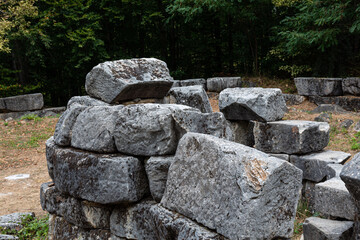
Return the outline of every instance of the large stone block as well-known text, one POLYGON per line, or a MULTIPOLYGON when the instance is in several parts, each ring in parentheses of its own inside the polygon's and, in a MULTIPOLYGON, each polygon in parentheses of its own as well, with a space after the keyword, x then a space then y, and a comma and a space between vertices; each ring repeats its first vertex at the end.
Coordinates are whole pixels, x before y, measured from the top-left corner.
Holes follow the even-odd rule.
POLYGON ((141 58, 139 59, 131 59, 105 62, 97 65, 87 74, 85 86, 86 92, 91 96, 102 100, 108 103, 111 103, 139 98, 163 98, 171 87, 173 83, 173 79, 170 75, 166 63, 154 58, 141 58))
POLYGON ((56 107, 54 108, 47 108, 40 110, 30 111, 20 112, 16 112, 0 113, 0 120, 5 120, 9 118, 16 119, 23 117, 25 115, 30 115, 28 114, 36 115, 40 117, 48 117, 52 116, 55 117, 62 113, 67 109, 64 107, 56 107))
POLYGON ((344 93, 347 94, 359 96, 360 94, 360 78, 354 77, 350 77, 352 78, 344 78, 342 81, 342 88, 344 93))
POLYGON ((226 89, 220 93, 219 98, 219 105, 220 111, 224 113, 226 119, 231 120, 249 120, 262 121, 264 122, 280 120, 284 115, 287 108, 282 94, 280 89, 264 88, 229 88, 231 89, 226 89))
POLYGON ((175 161, 171 164, 168 175, 168 180, 164 196, 161 201, 161 205, 171 210, 178 212, 231 239, 270 239, 278 237, 286 238, 292 236, 296 208, 301 188, 302 172, 291 164, 246 146, 204 134, 188 133, 180 141, 175 157, 175 161))
POLYGON ((309 99, 309 101, 316 104, 316 105, 327 104, 334 104, 338 105, 344 109, 348 111, 359 111, 360 109, 360 99, 359 97, 347 96, 327 97, 314 96, 310 96, 309 99))
POLYGON ((78 104, 89 107, 92 106, 109 106, 111 105, 103 101, 93 98, 89 96, 74 96, 69 100, 67 104, 67 108, 71 108, 73 104, 77 105, 78 104))
POLYGON ((36 93, 34 94, 21 95, 10 97, 4 98, 0 98, 0 112, 21 112, 42 109, 44 105, 43 96, 41 93, 36 93))
POLYGON ((254 128, 255 144, 255 148, 261 151, 271 153, 301 154, 319 151, 326 147, 329 141, 329 136, 330 128, 328 123, 296 120, 284 120, 286 121, 270 122, 266 123, 256 122, 254 128))
POLYGON ((167 180, 168 170, 170 166, 174 159, 174 157, 172 156, 163 156, 159 157, 152 157, 145 161, 145 168, 146 172, 149 182, 150 191, 153 198, 156 202, 160 202, 163 196, 165 189, 167 180))
POLYGON ((48 149, 47 154, 47 161, 52 170, 53 180, 57 189, 64 194, 68 194, 76 198, 81 198, 89 201, 103 204, 122 203, 135 202, 140 200, 144 196, 149 193, 147 180, 145 170, 140 160, 134 157, 117 154, 95 154, 71 148, 62 148, 49 143, 46 147, 54 149, 48 149))
POLYGON ((200 79, 192 79, 178 80, 174 80, 173 83, 172 87, 180 87, 193 86, 198 85, 203 86, 203 87, 206 91, 206 80, 202 78, 198 78, 200 79))
POLYGON ((199 109, 201 112, 206 113, 210 113, 212 112, 212 108, 209 101, 208 97, 203 87, 196 85, 198 86, 176 87, 171 88, 166 99, 167 102, 171 104, 180 104, 185 105, 199 109))
POLYGON ((351 154, 339 151, 324 150, 324 151, 302 155, 290 155, 290 162, 303 171, 303 178, 315 182, 319 182, 325 179, 329 173, 328 165, 336 163, 337 164, 341 164, 345 162, 349 157, 350 159, 351 154))
POLYGON ((118 116, 118 112, 124 107, 121 105, 117 106, 100 106, 88 107, 78 115, 72 129, 71 146, 84 150, 92 151, 102 153, 112 153, 117 152, 116 150, 114 138, 114 132, 116 123, 118 116))
POLYGON ((315 184, 315 198, 314 211, 321 213, 322 215, 334 217, 344 218, 349 220, 353 220, 356 212, 356 207, 353 201, 349 192, 346 188, 344 183, 341 179, 337 178, 333 178, 322 183, 315 184))
POLYGON ((229 140, 248 146, 253 147, 254 145, 254 135, 253 131, 255 123, 252 121, 228 121, 228 123, 233 134, 233 138, 226 138, 229 140))
POLYGON ((349 221, 337 221, 328 219, 324 219, 316 217, 311 217, 306 219, 303 225, 303 232, 305 240, 346 240, 350 239, 353 231, 353 222, 349 221))
POLYGON ((341 95, 343 94, 342 85, 342 78, 321 78, 305 77, 300 77, 294 79, 298 92, 299 95, 308 96, 336 96, 341 95))
POLYGON ((66 221, 72 224, 82 228, 93 228, 110 229, 110 218, 112 207, 86 201, 79 199, 74 198, 70 196, 62 194, 57 190, 52 182, 47 183, 42 183, 40 190, 40 202, 43 209, 51 214, 63 217, 66 221))
POLYGON ((302 103, 306 100, 304 96, 293 94, 283 94, 284 99, 287 105, 298 105, 302 103))
POLYGON ((254 87, 255 85, 254 83, 245 81, 242 80, 241 77, 213 77, 215 78, 211 78, 207 79, 207 84, 206 82, 207 87, 207 91, 214 92, 220 92, 227 88, 246 87, 254 87))

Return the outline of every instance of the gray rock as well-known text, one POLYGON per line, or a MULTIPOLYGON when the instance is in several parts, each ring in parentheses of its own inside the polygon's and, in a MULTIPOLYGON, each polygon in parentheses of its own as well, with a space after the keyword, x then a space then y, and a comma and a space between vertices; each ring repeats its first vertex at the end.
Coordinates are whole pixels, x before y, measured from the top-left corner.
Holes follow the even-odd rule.
POLYGON ((174 126, 174 122, 171 115, 172 111, 164 105, 156 104, 138 104, 127 106, 120 110, 116 116, 116 124, 114 134, 115 143, 118 151, 126 154, 133 155, 148 156, 174 154, 177 146, 177 141, 174 126))
POLYGON ((20 239, 16 236, 12 235, 8 235, 0 234, 0 240, 11 240, 20 239))
POLYGON ((111 207, 82 200, 78 199, 62 194, 57 190, 52 182, 41 184, 40 193, 40 202, 43 209, 51 214, 54 214, 62 217, 68 222, 82 228, 95 228, 110 229, 110 217, 112 209, 111 207))
POLYGON ((346 240, 350 239, 353 231, 353 222, 349 221, 337 221, 328 219, 324 219, 316 217, 311 217, 306 219, 303 225, 303 229, 304 239, 309 240, 346 240))
POLYGON ((325 122, 330 123, 331 119, 331 117, 328 113, 324 112, 322 113, 318 116, 314 118, 314 121, 321 122, 325 122))
POLYGON ((21 95, 11 97, 1 98, 0 99, 0 112, 19 112, 37 110, 43 108, 44 105, 43 96, 41 93, 37 93, 33 94, 21 95))
POLYGON ((329 173, 328 165, 333 163, 340 164, 344 163, 347 159, 351 157, 351 154, 339 151, 324 150, 324 151, 302 155, 290 155, 290 162, 303 171, 303 178, 315 182, 319 182, 326 178, 329 173))
POLYGON ((174 157, 172 156, 163 156, 161 157, 152 157, 148 159, 145 163, 145 168, 146 172, 149 182, 150 191, 153 198, 156 202, 160 202, 164 193, 166 185, 167 180, 168 170, 170 166, 174 159, 174 157))
POLYGON ((231 120, 244 120, 269 121, 273 121, 280 120, 284 116, 286 108, 286 104, 283 97, 280 89, 262 88, 232 88, 230 89, 226 89, 220 93, 219 98, 219 105, 220 111, 224 113, 226 119, 231 120))
POLYGON ((67 108, 71 108, 74 103, 76 107, 77 103, 78 104, 85 106, 89 106, 87 107, 94 106, 109 106, 111 105, 103 101, 93 98, 89 96, 74 96, 69 100, 67 104, 67 108))
POLYGON ((66 109, 65 107, 57 107, 55 108, 46 108, 41 110, 33 111, 18 112, 0 113, 0 120, 5 120, 10 118, 15 119, 17 119, 30 114, 36 115, 40 117, 57 117, 58 115, 63 113, 66 109))
POLYGON ((290 161, 290 155, 286 154, 274 154, 270 153, 269 155, 275 157, 286 161, 290 161))
POLYGON ((343 168, 343 165, 341 164, 328 164, 327 167, 327 174, 326 179, 328 180, 332 178, 339 178, 340 176, 340 174, 343 168))
POLYGON ((349 129, 349 128, 354 122, 354 121, 350 119, 346 119, 344 120, 340 123, 340 127, 342 128, 349 129))
POLYGON ((255 125, 253 121, 228 121, 230 127, 233 133, 233 137, 229 139, 229 138, 227 139, 247 146, 253 147, 254 145, 254 136, 253 131, 254 125, 255 125))
POLYGON ((170 75, 166 63, 154 58, 141 58, 139 59, 133 59, 104 62, 96 66, 87 74, 85 86, 86 92, 91 96, 102 100, 108 103, 111 103, 139 98, 163 98, 171 87, 173 83, 173 79, 170 75))
POLYGON ((359 121, 354 125, 353 129, 358 132, 360 131, 360 121, 359 121))
POLYGON ((56 157, 55 150, 57 147, 54 141, 54 137, 52 135, 46 142, 46 155, 47 163, 48 173, 52 180, 54 180, 54 168, 53 163, 55 160, 55 155, 56 157))
POLYGON ((329 141, 329 136, 330 128, 327 123, 295 120, 286 120, 284 121, 272 122, 264 123, 256 122, 254 128, 255 144, 255 148, 261 151, 271 153, 301 154, 319 151, 326 147, 329 141))
POLYGON ((60 117, 57 123, 55 128, 54 139, 56 144, 60 146, 70 146, 71 142, 72 134, 72 129, 75 122, 79 114, 86 109, 86 107, 81 105, 77 104, 74 103, 71 108, 68 108, 60 117))
POLYGON ((321 104, 313 110, 312 109, 311 113, 320 113, 324 112, 335 113, 346 113, 346 110, 339 106, 340 105, 332 104, 321 104))
POLYGON ((188 133, 181 139, 175 157, 175 161, 170 165, 165 193, 161 201, 161 205, 171 210, 178 212, 231 239, 243 239, 247 238, 258 239, 271 239, 277 237, 288 237, 292 235, 294 219, 301 186, 302 172, 291 164, 246 146, 204 134, 188 133))
POLYGON ((245 81, 242 81, 241 77, 214 77, 216 78, 211 78, 207 79, 207 84, 206 82, 207 87, 207 91, 214 92, 218 92, 218 93, 227 88, 246 87, 254 87, 255 85, 254 83, 245 81))
POLYGON ((311 181, 305 180, 303 182, 302 195, 302 199, 304 203, 307 203, 307 206, 310 211, 310 212, 314 213, 315 197, 315 186, 317 183, 311 181))
POLYGON ((343 94, 342 87, 342 79, 340 78, 326 78, 300 77, 294 79, 298 92, 299 95, 308 96, 334 96, 341 95, 343 94))
POLYGON ((202 78, 198 78, 200 79, 194 79, 178 80, 174 80, 173 83, 172 87, 183 87, 190 86, 201 85, 206 91, 206 80, 202 78))
POLYGON ((325 216, 344 218, 350 220, 354 220, 355 213, 356 211, 356 207, 353 201, 349 192, 346 188, 344 183, 341 179, 337 178, 333 178, 324 182, 316 184, 315 189, 315 199, 314 210, 320 213, 325 216))
POLYGON ((17 212, 19 213, 14 213, 0 216, 0 228, 18 230, 20 230, 22 227, 21 223, 23 218, 30 216, 31 217, 35 217, 35 214, 31 212, 17 212))
POLYGON ((203 87, 198 85, 196 86, 178 87, 174 87, 170 89, 167 96, 168 100, 168 103, 173 104, 180 104, 185 105, 199 109, 201 112, 206 113, 212 113, 212 109, 207 95, 203 87))
POLYGON ((63 240, 67 239, 76 240, 85 240, 83 239, 90 240, 109 240, 113 239, 109 230, 97 229, 84 229, 69 223, 63 218, 55 215, 50 215, 49 220, 49 230, 48 234, 49 240, 63 240))
POLYGON ((116 122, 118 117, 118 113, 124 107, 121 105, 117 106, 99 106, 89 107, 80 113, 77 117, 72 129, 71 146, 80 149, 102 153, 112 153, 116 152, 114 137, 114 133, 116 122))
POLYGON ((135 202, 140 200, 144 196, 149 193, 145 170, 140 160, 134 157, 126 156, 118 154, 95 154, 78 150, 71 148, 62 148, 48 143, 47 147, 52 149, 47 149, 47 160, 52 169, 52 174, 56 189, 65 194, 70 194, 71 196, 102 204, 123 203, 135 202))
POLYGON ((286 105, 290 106, 293 105, 298 105, 302 103, 306 100, 304 96, 293 94, 283 94, 284 99, 286 103, 286 105))
POLYGON ((340 106, 344 109, 348 111, 356 111, 356 112, 360 110, 360 98, 356 97, 341 96, 333 97, 309 96, 309 101, 316 104, 316 105, 327 104, 335 104, 340 106))
POLYGON ((354 77, 350 77, 352 78, 344 78, 342 81, 342 87, 344 94, 348 94, 358 96, 360 95, 360 78, 354 77))

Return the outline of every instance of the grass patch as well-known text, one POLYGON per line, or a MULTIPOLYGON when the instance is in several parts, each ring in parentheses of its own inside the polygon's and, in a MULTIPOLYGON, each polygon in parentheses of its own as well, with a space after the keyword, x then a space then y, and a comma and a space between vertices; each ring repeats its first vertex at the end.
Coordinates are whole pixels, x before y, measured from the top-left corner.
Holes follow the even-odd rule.
POLYGON ((353 150, 359 150, 360 148, 360 132, 359 132, 355 133, 355 134, 353 138, 351 138, 350 142, 352 151, 353 150))
POLYGON ((296 218, 294 224, 294 237, 299 236, 303 233, 303 223, 304 223, 306 218, 313 217, 318 217, 320 216, 319 213, 313 213, 309 210, 309 206, 308 202, 301 199, 300 199, 298 203, 296 215, 296 218))
POLYGON ((32 120, 36 122, 36 121, 40 121, 41 119, 42 118, 35 114, 27 114, 23 116, 19 119, 22 120, 32 120))

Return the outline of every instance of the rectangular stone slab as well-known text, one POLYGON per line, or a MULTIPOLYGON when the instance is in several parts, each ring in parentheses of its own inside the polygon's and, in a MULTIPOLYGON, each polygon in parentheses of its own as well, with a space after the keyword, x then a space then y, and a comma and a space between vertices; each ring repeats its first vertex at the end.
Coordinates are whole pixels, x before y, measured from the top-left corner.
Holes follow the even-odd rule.
POLYGON ((294 78, 294 79, 298 92, 299 95, 308 96, 334 96, 341 95, 343 94, 342 85, 342 78, 322 78, 304 77, 300 77, 298 78, 294 78))
POLYGON ((279 237, 287 238, 292 235, 296 208, 300 193, 302 177, 302 171, 285 161, 273 157, 249 147, 212 136, 195 133, 187 133, 180 141, 174 160, 169 169, 167 185, 164 195, 161 201, 161 205, 170 210, 175 211, 205 226, 230 239, 267 239, 279 237))
POLYGON ((10 97, 4 98, 0 98, 0 112, 17 112, 30 111, 35 110, 42 109, 44 105, 43 95, 40 93, 36 93, 34 94, 21 95, 10 97))
POLYGON ((310 217, 305 220, 303 227, 304 239, 309 240, 317 240, 336 239, 343 240, 350 239, 353 231, 353 222, 349 221, 337 221, 328 219, 324 219, 316 217, 310 217))

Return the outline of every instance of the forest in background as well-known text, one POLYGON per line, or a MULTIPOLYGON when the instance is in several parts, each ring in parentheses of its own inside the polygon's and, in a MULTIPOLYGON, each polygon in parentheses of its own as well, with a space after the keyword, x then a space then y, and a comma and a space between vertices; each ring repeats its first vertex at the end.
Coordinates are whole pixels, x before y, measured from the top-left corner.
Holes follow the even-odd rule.
POLYGON ((290 78, 299 76, 343 77, 360 76, 360 2, 355 0, 153 0, 0 0, 0 97, 36 92, 43 92, 47 105, 56 106, 65 105, 70 97, 84 94, 85 75, 100 62, 127 58, 150 57, 158 58, 166 62, 174 79, 205 78, 216 76, 259 76, 271 78, 290 78))

